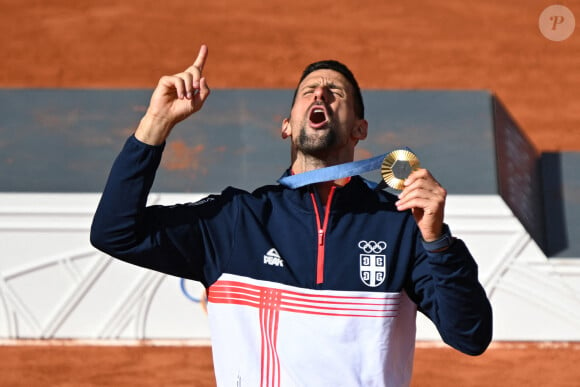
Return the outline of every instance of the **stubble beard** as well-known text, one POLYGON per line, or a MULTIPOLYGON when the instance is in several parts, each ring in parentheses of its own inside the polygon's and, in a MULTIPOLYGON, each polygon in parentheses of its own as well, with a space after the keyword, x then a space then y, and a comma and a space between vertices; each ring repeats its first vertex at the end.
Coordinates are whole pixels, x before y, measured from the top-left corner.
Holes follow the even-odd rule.
POLYGON ((317 157, 321 157, 328 153, 337 143, 337 135, 331 123, 328 124, 328 128, 324 129, 324 134, 321 130, 317 131, 316 135, 308 135, 306 127, 307 123, 304 123, 301 128, 297 143, 297 149, 304 154, 317 157))

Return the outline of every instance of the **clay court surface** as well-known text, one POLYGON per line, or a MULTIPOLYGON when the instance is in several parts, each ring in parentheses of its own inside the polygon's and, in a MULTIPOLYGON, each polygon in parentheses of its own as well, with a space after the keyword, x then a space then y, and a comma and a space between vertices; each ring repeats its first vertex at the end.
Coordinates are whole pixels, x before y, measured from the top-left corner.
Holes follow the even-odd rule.
MULTIPOLYGON (((531 0, 460 1, 454 0, 394 2, 388 1, 343 1, 181 0, 72 1, 64 0, 27 1, 0 0, 0 53, 0 88, 153 88, 160 75, 180 72, 191 63, 201 42, 209 45, 210 54, 205 73, 211 88, 293 88, 304 65, 315 60, 333 58, 348 63, 365 89, 487 89, 499 96, 539 151, 580 151, 580 28, 565 42, 552 42, 540 34, 537 22, 543 9, 554 2, 531 0)), ((210 348, 185 346, 77 346, 45 345, 0 345, 0 386, 214 386, 210 348)), ((580 379, 580 343, 495 343, 483 356, 471 358, 444 347, 418 346, 413 386, 577 386, 580 379)), ((580 23, 580 1, 557 1, 571 9, 580 23)))
MULTIPOLYGON (((14 387, 46 386, 63 387, 90 387, 97 386, 110 387, 131 386, 150 387, 169 386, 182 387, 189 386, 204 387, 215 386, 210 347, 180 346, 165 346, 153 347, 149 345, 120 347, 98 346, 41 345, 0 346, 0 357, 2 364, 0 375, 0 385, 14 387)), ((422 342, 417 349, 412 386, 455 386, 460 387, 519 386, 534 387, 557 386, 577 386, 580 379, 580 344, 510 343, 493 344, 481 357, 469 357, 449 348, 425 347, 422 342)))

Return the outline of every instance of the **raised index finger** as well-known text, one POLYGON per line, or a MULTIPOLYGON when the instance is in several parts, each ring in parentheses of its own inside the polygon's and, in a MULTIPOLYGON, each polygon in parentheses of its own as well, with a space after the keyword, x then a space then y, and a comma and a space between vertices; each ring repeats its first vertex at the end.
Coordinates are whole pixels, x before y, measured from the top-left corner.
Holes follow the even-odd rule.
POLYGON ((205 44, 201 45, 201 46, 197 57, 193 64, 193 67, 195 67, 200 71, 198 72, 202 72, 204 66, 208 55, 208 50, 207 46, 205 44))

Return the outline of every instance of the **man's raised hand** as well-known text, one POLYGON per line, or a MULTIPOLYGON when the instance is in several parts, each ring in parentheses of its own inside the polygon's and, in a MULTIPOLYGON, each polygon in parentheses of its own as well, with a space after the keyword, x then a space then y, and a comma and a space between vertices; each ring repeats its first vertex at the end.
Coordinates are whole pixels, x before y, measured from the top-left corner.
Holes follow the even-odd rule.
POLYGON ((399 200, 395 203, 398 210, 402 211, 411 209, 414 217, 421 232, 423 239, 428 242, 436 240, 440 237, 443 229, 445 202, 446 202, 447 192, 431 174, 427 169, 420 169, 410 174, 405 181, 405 187, 399 196, 399 200))
POLYGON ((141 141, 151 145, 159 145, 164 142, 175 125, 201 109, 210 92, 206 79, 201 75, 208 55, 208 47, 202 44, 196 59, 193 64, 183 72, 170 76, 162 76, 151 98, 149 107, 134 136, 141 141))

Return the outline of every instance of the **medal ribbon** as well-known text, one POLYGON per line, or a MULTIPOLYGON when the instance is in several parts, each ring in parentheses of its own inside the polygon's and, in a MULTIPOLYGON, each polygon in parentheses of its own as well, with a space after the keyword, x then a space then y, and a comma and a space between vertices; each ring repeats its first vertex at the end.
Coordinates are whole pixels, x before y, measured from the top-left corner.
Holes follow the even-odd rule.
POLYGON ((341 164, 323 168, 283 177, 278 180, 278 183, 293 189, 316 183, 335 180, 365 173, 381 168, 382 163, 388 153, 367 159, 341 164))

